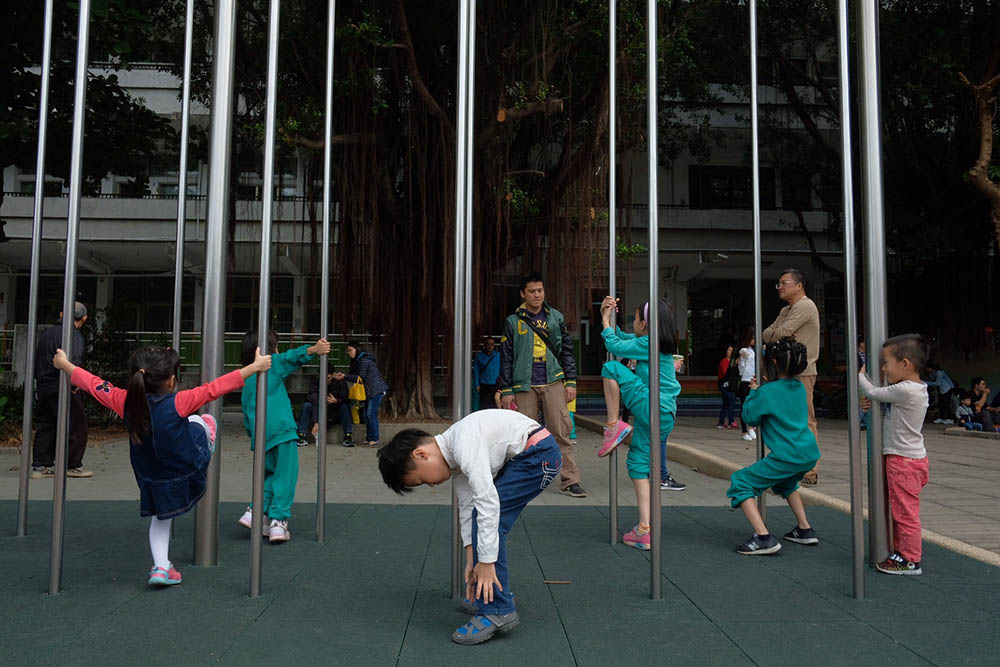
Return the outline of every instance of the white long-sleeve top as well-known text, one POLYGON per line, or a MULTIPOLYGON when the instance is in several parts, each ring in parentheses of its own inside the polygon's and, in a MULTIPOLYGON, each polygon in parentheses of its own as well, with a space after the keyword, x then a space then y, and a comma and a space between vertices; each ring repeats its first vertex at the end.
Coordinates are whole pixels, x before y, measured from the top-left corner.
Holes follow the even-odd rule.
POLYGON ((927 456, 921 430, 929 403, 927 389, 925 383, 906 380, 883 387, 876 387, 864 373, 859 373, 859 381, 861 389, 866 396, 879 402, 889 404, 890 408, 884 419, 884 424, 882 454, 891 454, 914 459, 921 459, 927 456))
POLYGON ((451 470, 458 498, 463 546, 472 544, 472 509, 477 509, 478 542, 477 547, 479 562, 492 563, 498 559, 500 502, 493 478, 508 461, 524 451, 529 435, 541 427, 538 422, 514 410, 487 409, 475 412, 464 418, 435 438, 445 460, 451 470))
POLYGON ((738 368, 740 375, 740 380, 744 382, 750 382, 755 374, 755 350, 751 347, 746 347, 739 350, 738 368))

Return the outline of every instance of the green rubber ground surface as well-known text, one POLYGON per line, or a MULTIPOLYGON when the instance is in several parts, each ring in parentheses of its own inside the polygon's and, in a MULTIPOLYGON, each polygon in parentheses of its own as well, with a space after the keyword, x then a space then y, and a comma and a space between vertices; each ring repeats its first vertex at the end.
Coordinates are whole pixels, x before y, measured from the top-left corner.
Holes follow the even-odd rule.
MULTIPOLYGON (((443 665, 701 665, 835 665, 1000 664, 1000 570, 930 545, 925 546, 923 577, 892 577, 868 571, 866 601, 852 600, 848 516, 812 506, 809 513, 822 541, 816 548, 787 543, 775 557, 741 557, 732 550, 749 532, 741 514, 721 507, 664 507, 663 600, 649 601, 649 554, 607 544, 607 520, 601 507, 529 507, 513 531, 508 549, 521 623, 512 633, 476 647, 457 646, 448 637, 465 619, 449 598, 449 508, 431 506, 329 505, 326 543, 313 541, 313 507, 296 504, 290 543, 265 547, 263 598, 248 599, 249 537, 235 521, 244 507, 230 503, 220 507, 219 567, 191 566, 193 516, 178 519, 170 556, 185 577, 182 585, 157 591, 144 584, 150 563, 146 520, 139 518, 135 502, 68 502, 62 594, 48 596, 50 502, 31 502, 28 538, 12 537, 16 503, 2 500, 0 510, 8 520, 8 532, 0 538, 0 665, 443 665), (546 578, 571 584, 545 584, 546 578)), ((786 507, 771 507, 769 528, 782 533, 792 526, 786 507)), ((622 508, 621 527, 626 530, 635 519, 635 508, 622 508)))

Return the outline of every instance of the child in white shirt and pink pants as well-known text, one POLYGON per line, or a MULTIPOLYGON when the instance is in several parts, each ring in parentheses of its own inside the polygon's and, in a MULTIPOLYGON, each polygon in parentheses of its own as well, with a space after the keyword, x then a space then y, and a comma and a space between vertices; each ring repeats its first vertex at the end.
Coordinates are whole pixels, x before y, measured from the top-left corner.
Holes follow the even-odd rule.
POLYGON ((922 537, 919 509, 919 496, 928 479, 928 461, 921 430, 928 406, 927 386, 920 380, 920 370, 924 368, 928 355, 928 347, 924 339, 915 333, 891 337, 884 343, 881 353, 881 366, 888 384, 884 387, 873 386, 863 367, 859 375, 860 387, 866 396, 890 407, 884 421, 882 450, 893 526, 894 553, 875 567, 883 573, 897 575, 921 575, 922 537))

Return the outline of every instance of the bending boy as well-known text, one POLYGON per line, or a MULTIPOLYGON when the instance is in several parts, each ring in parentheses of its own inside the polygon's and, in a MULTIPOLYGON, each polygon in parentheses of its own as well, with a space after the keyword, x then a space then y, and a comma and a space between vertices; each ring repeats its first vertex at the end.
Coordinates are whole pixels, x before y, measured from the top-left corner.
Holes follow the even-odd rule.
POLYGON ((519 620, 509 582, 505 539, 525 506, 545 489, 560 472, 562 460, 559 448, 553 436, 532 419, 515 411, 491 409, 475 412, 459 421, 443 433, 435 436, 418 429, 404 429, 378 451, 379 468, 386 486, 401 495, 422 484, 435 485, 445 482, 453 476, 459 504, 462 539, 466 554, 466 599, 475 601, 476 615, 452 634, 452 640, 460 644, 477 644, 515 627, 519 620))

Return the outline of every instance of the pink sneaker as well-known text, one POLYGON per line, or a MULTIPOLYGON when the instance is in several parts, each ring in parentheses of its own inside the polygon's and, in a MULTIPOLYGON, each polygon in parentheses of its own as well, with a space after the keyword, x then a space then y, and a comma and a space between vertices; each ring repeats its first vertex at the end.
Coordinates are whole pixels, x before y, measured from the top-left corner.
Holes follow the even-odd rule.
POLYGON ((650 538, 651 532, 647 532, 644 534, 639 534, 639 527, 637 524, 632 530, 624 534, 622 539, 624 544, 631 546, 640 550, 650 550, 651 540, 650 538))
POLYGON ((160 567, 154 567, 150 570, 148 584, 159 586, 166 586, 179 584, 183 581, 181 575, 171 564, 168 570, 160 567))
POLYGON ((620 419, 614 427, 604 427, 603 443, 598 452, 598 457, 605 457, 611 453, 618 445, 620 445, 632 430, 632 427, 620 419))
POLYGON ((200 416, 208 428, 208 433, 210 441, 213 445, 215 443, 217 430, 217 423, 214 417, 210 414, 205 414, 200 416))

